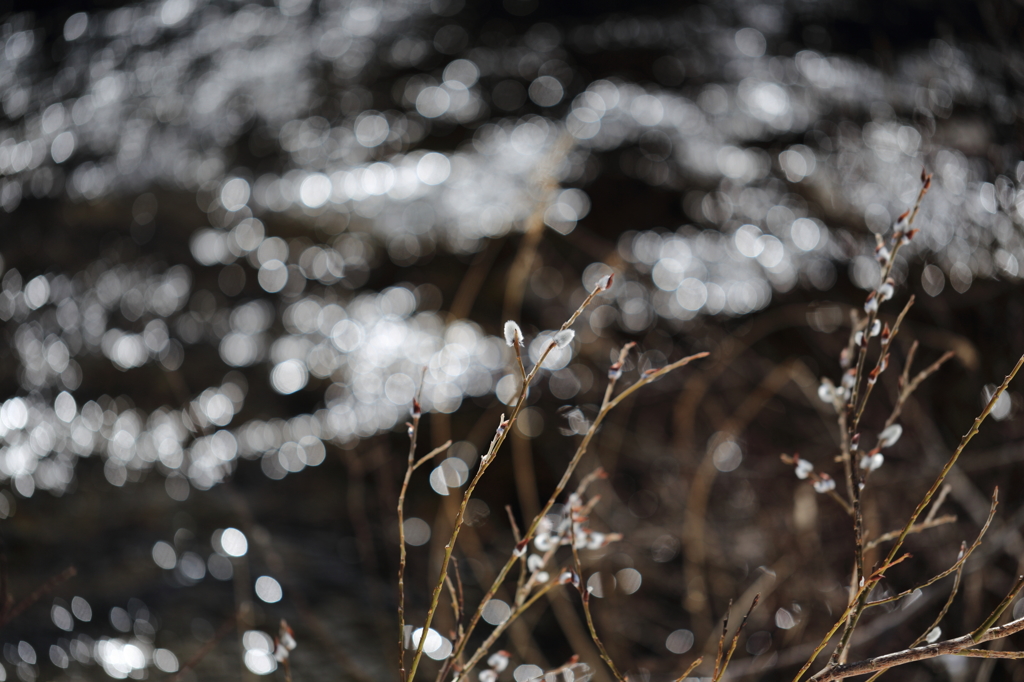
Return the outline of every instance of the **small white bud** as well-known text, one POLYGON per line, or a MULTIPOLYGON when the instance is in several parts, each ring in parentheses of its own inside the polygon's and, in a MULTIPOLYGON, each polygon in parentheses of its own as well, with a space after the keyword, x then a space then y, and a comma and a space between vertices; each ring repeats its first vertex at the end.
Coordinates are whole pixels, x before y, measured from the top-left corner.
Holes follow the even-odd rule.
POLYGON ((547 534, 538 534, 534 540, 534 545, 536 549, 542 552, 546 552, 555 546, 556 542, 555 538, 547 534))
POLYGON ((879 298, 877 292, 873 291, 869 295, 866 300, 864 306, 864 311, 870 313, 878 311, 879 302, 879 298))
POLYGON ((836 485, 835 480, 825 474, 823 474, 820 479, 814 482, 813 486, 816 491, 823 494, 835 489, 836 485))
POLYGON ((544 559, 540 555, 536 554, 531 554, 527 560, 527 569, 531 572, 535 572, 544 565, 544 559))
POLYGON ((877 336, 881 333, 882 324, 880 320, 876 319, 871 327, 871 331, 870 336, 873 337, 877 336))
POLYGON ((856 381, 856 370, 849 370, 843 377, 841 383, 843 387, 848 389, 852 389, 856 381))
POLYGON ((864 337, 864 331, 857 331, 855 335, 854 340, 855 345, 859 347, 859 346, 863 345, 864 337))
POLYGON ((926 636, 925 640, 928 644, 932 644, 936 642, 940 639, 942 632, 940 627, 934 627, 926 636))
POLYGON ((823 380, 818 389, 818 396, 821 401, 832 405, 835 401, 836 393, 835 386, 828 379, 823 380))
POLYGON ((494 670, 490 669, 484 669, 478 674, 478 678, 479 682, 497 682, 498 678, 498 674, 494 670))
POLYGON ((535 574, 535 578, 537 583, 547 583, 550 579, 550 574, 544 571, 540 571, 535 574))
POLYGON ((878 447, 885 448, 890 447, 896 443, 900 438, 904 428, 899 424, 892 424, 892 425, 883 430, 879 435, 878 447))
POLYGON ((595 290, 600 292, 607 291, 611 287, 615 273, 611 273, 599 279, 595 287, 595 290))
POLYGON ((498 673, 502 672, 507 668, 509 661, 509 653, 504 651, 500 651, 492 654, 487 661, 488 666, 498 673))
POLYGON ((504 336, 506 344, 510 347, 518 346, 522 346, 523 342, 523 336, 519 325, 515 322, 509 319, 504 326, 504 336))
POLYGON ((804 480, 807 479, 810 473, 814 468, 812 463, 805 459, 799 459, 795 468, 795 473, 798 479, 804 480))
POLYGON ((888 279, 878 290, 878 297, 882 302, 890 300, 894 294, 894 286, 888 279))
POLYGON ((860 468, 867 470, 869 474, 881 467, 884 462, 884 456, 880 453, 876 453, 873 455, 867 455, 863 456, 860 463, 860 468))
POLYGON ((564 349, 571 343, 575 335, 574 330, 566 329, 556 333, 553 340, 559 349, 564 349))

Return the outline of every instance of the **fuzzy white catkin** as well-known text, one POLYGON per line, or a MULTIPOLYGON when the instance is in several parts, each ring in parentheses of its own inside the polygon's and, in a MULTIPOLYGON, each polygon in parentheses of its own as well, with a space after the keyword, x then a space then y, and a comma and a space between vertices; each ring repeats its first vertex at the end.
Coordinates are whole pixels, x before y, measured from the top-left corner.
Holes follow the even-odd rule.
POLYGON ((824 381, 819 385, 818 392, 818 396, 821 401, 830 404, 834 403, 835 399, 835 386, 830 382, 824 381))
POLYGON ((508 654, 504 652, 496 652, 489 657, 487 663, 495 672, 500 673, 504 671, 508 666, 509 658, 508 654))
POLYGON ((891 447, 893 445, 900 439, 904 428, 899 424, 892 424, 892 425, 883 430, 879 435, 879 446, 883 448, 891 447))
POLYGON ((564 349, 571 343, 575 335, 574 330, 566 329, 567 330, 562 330, 556 333, 553 340, 559 349, 564 349))
POLYGON ((509 347, 513 347, 517 344, 521 346, 523 341, 523 337, 522 332, 518 324, 512 320, 508 320, 504 326, 504 338, 506 343, 509 347))

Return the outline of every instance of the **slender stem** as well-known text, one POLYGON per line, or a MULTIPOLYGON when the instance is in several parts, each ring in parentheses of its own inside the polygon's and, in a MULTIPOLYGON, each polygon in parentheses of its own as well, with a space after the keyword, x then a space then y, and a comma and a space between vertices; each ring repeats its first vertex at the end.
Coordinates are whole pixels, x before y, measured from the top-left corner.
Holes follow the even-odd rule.
POLYGON ((415 454, 420 418, 417 399, 414 409, 410 431, 410 442, 407 460, 407 467, 398 499, 397 510, 400 554, 398 576, 398 650, 400 682, 407 680, 405 666, 405 598, 404 579, 407 557, 404 528, 404 504, 409 484, 413 473, 416 467, 415 454))
MULTIPOLYGON (((977 643, 970 633, 961 637, 921 647, 912 648, 853 663, 826 668, 810 678, 808 682, 827 682, 870 673, 914 662, 933 658, 944 655, 982 656, 996 658, 1003 652, 984 651, 974 648, 977 643)), ((1024 630, 1024 618, 989 630, 982 636, 980 642, 1001 639, 1024 630)))
POLYGON ((469 660, 463 668, 463 672, 467 673, 483 658, 499 637, 512 623, 518 617, 529 608, 541 597, 545 595, 560 584, 557 579, 546 584, 539 589, 522 604, 514 606, 508 619, 497 626, 469 660))
MULTIPOLYGON (((918 533, 943 525, 954 523, 959 519, 956 515, 944 515, 944 516, 925 521, 916 525, 911 529, 911 533, 918 533)), ((883 543, 898 537, 901 531, 897 530, 886 533, 866 543, 865 548, 869 550, 883 543)))
MULTIPOLYGON (((979 430, 981 425, 990 413, 998 400, 1024 364, 1023 354, 1014 367, 994 393, 985 407, 975 420, 970 429, 962 438, 960 443, 945 465, 908 520, 886 558, 883 567, 875 574, 882 574, 890 566, 918 519, 942 485, 963 451, 979 430)), ((842 623, 847 622, 847 629, 844 633, 843 642, 847 644, 867 601, 867 593, 862 586, 854 601, 814 653, 811 660, 800 670, 793 682, 798 682, 818 654, 842 623)), ((836 669, 835 665, 825 670, 836 669)), ((874 672, 867 670, 863 672, 874 672)))
POLYGON ((703 661, 703 657, 699 657, 691 663, 686 669, 674 682, 683 682, 703 661))
POLYGON ((614 662, 600 638, 596 630, 590 608, 590 599, 591 593, 583 578, 583 572, 576 541, 576 535, 577 521, 572 520, 571 548, 576 572, 579 577, 579 591, 590 636, 598 649, 600 656, 619 682, 627 681, 614 662))
POLYGON ((1024 575, 1018 577, 1010 591, 998 605, 984 622, 975 631, 971 633, 971 637, 975 642, 979 642, 986 632, 990 630, 1010 605, 1024 586, 1024 575))
MULTIPOLYGON (((645 385, 676 369, 683 367, 694 360, 706 357, 709 353, 703 352, 685 358, 644 376, 614 399, 612 397, 617 378, 610 379, 599 413, 583 438, 557 486, 542 509, 533 520, 524 534, 520 544, 529 543, 535 534, 541 521, 562 494, 578 464, 587 450, 589 444, 606 415, 626 397, 645 385)), ((499 572, 468 623, 464 634, 456 647, 450 660, 457 658, 465 648, 482 615, 483 608, 487 601, 491 599, 504 582, 509 572, 517 560, 517 555, 513 553, 499 572)), ((619 355, 621 364, 633 344, 627 344, 619 355)), ((442 668, 441 680, 451 665, 442 668)))
POLYGON ((977 537, 970 547, 963 551, 956 562, 948 569, 938 574, 924 583, 893 596, 869 602, 864 605, 869 607, 897 601, 908 596, 918 589, 922 589, 955 572, 960 571, 973 552, 979 547, 994 518, 998 503, 998 487, 994 489, 989 514, 977 537))
MULTIPOLYGON (((462 527, 466 508, 476 487, 486 470, 494 460, 497 453, 512 428, 525 402, 528 389, 550 352, 557 346, 552 340, 545 348, 536 364, 525 378, 511 417, 501 424, 473 479, 467 488, 455 520, 451 536, 446 546, 438 579, 432 594, 431 602, 413 660, 410 666, 408 680, 413 681, 423 653, 423 649, 429 629, 437 608, 454 547, 462 527)), ((484 605, 493 593, 492 591, 478 608, 461 640, 459 649, 452 654, 449 661, 456 660, 461 655, 470 634, 478 621, 484 605)), ((606 290, 601 287, 596 287, 561 327, 560 332, 568 329, 589 305, 597 295, 606 290)), ((514 555, 511 561, 504 567, 500 575, 502 582, 515 559, 514 555)), ((522 363, 517 340, 514 345, 522 363)), ((442 674, 446 673, 450 665, 445 665, 442 669, 442 674)))

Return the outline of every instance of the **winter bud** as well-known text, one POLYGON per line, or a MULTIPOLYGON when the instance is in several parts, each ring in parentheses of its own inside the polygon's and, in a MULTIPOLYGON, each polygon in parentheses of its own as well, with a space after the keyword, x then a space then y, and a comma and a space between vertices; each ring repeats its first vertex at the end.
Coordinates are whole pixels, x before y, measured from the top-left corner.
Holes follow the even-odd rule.
POLYGON ((498 673, 503 672, 508 666, 510 655, 508 651, 498 651, 490 656, 487 661, 488 666, 498 673))
POLYGON ((510 347, 518 346, 521 347, 523 343, 523 337, 522 332, 518 324, 512 320, 508 320, 504 326, 504 336, 506 344, 510 347))
POLYGON ((888 249, 886 249, 884 245, 880 244, 876 246, 875 253, 876 258, 880 264, 884 266, 888 263, 890 256, 888 249))
POLYGON ((836 395, 835 386, 827 379, 823 379, 818 389, 818 396, 821 401, 832 405, 835 401, 836 395))
POLYGON ((891 277, 886 279, 882 286, 878 290, 878 296, 881 303, 889 300, 893 297, 895 288, 895 280, 891 277))
POLYGON ((823 494, 835 489, 836 485, 835 480, 828 475, 823 473, 818 480, 813 483, 813 486, 816 491, 823 494))
POLYGON ((863 456, 860 462, 860 467, 870 473, 881 467, 884 462, 884 456, 880 453, 876 453, 872 455, 871 454, 863 456))
POLYGON ((891 447, 893 445, 899 440, 903 432, 903 427, 899 424, 892 424, 881 432, 879 435, 878 447, 883 448, 891 447))

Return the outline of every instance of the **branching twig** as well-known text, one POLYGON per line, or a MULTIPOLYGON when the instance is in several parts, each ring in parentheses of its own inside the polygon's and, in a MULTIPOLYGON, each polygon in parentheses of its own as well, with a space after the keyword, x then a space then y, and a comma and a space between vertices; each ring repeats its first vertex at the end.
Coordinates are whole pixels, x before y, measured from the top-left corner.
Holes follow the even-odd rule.
POLYGON ((761 594, 757 594, 752 601, 751 605, 741 621, 739 626, 733 636, 730 646, 723 659, 722 656, 722 644, 725 637, 728 620, 728 613, 723 624, 723 628, 722 639, 719 643, 719 655, 716 661, 715 671, 711 682, 718 682, 724 675, 737 646, 739 637, 743 630, 751 614, 758 603, 761 594))
MULTIPOLYGON (((626 397, 645 385, 676 369, 680 368, 699 358, 707 357, 708 353, 700 353, 687 357, 641 377, 638 381, 614 398, 612 397, 618 377, 617 371, 622 365, 627 354, 634 344, 629 342, 620 353, 619 362, 615 364, 599 413, 584 436, 555 489, 544 506, 524 533, 517 546, 524 549, 536 533, 541 521, 562 494, 597 430, 608 413, 626 397)), ((457 644, 449 661, 457 658, 467 646, 468 641, 481 617, 484 605, 497 591, 518 559, 515 551, 505 563, 485 595, 476 611, 467 625, 465 633, 457 644)), ((581 307, 562 328, 572 323, 595 294, 591 294, 581 307)), ((438 677, 440 681, 450 668, 450 663, 443 667, 438 677)))
MULTIPOLYGON (((932 519, 927 519, 921 523, 915 525, 911 528, 910 533, 915 534, 940 526, 956 522, 958 517, 954 515, 944 515, 944 516, 932 519)), ((866 543, 865 548, 867 550, 873 549, 880 544, 898 538, 902 530, 897 530, 886 533, 866 543)))
POLYGON ((70 566, 60 573, 52 577, 42 584, 29 595, 4 612, 2 618, 0 618, 0 627, 5 626, 41 598, 49 593, 62 583, 77 575, 77 570, 74 566, 70 566))
POLYGON ((204 644, 196 653, 168 682, 179 682, 204 659, 229 632, 234 628, 237 618, 233 615, 224 622, 215 634, 214 637, 204 644))
POLYGON ((870 673, 914 662, 951 654, 967 656, 1000 657, 1003 652, 984 651, 973 648, 980 642, 1000 639, 1024 630, 1024 617, 1002 626, 989 629, 979 641, 975 641, 971 634, 925 646, 912 648, 852 663, 826 668, 810 678, 807 682, 827 682, 870 673))

